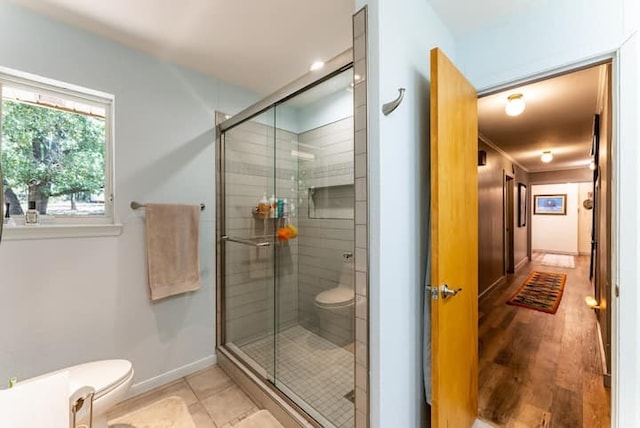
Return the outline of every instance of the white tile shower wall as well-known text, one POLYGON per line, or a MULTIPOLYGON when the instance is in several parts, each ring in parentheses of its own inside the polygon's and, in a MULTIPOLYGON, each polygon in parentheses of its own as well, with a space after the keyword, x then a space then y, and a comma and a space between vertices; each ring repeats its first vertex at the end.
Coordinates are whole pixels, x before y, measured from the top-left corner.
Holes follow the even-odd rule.
POLYGON ((343 264, 343 252, 354 252, 354 219, 334 219, 308 218, 308 188, 343 185, 354 185, 353 166, 353 118, 347 118, 298 135, 300 146, 315 156, 313 161, 300 162, 300 176, 299 191, 301 207, 299 215, 300 234, 298 239, 299 257, 298 278, 299 282, 298 297, 299 323, 312 331, 318 331, 318 317, 314 299, 321 292, 338 286, 340 274, 343 264))
POLYGON ((277 130, 274 137, 273 127, 250 120, 225 133, 225 181, 226 191, 225 210, 226 214, 225 223, 226 234, 235 238, 272 242, 272 246, 262 248, 230 242, 226 242, 226 336, 227 342, 241 344, 272 333, 276 322, 275 311, 278 307, 277 321, 280 326, 294 324, 297 319, 297 241, 280 244, 273 240, 274 229, 284 224, 283 219, 255 219, 251 212, 264 195, 295 200, 295 187, 292 194, 292 181, 297 175, 297 166, 290 153, 297 145, 297 135, 283 130, 277 130), (276 268, 278 287, 274 284, 274 260, 279 261, 276 268))

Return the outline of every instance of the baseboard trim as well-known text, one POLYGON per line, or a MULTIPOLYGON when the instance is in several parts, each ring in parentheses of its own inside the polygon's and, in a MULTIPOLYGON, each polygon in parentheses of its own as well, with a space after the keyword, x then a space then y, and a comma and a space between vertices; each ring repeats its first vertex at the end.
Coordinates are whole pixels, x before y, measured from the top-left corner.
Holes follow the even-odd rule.
POLYGON ((610 374, 607 369, 606 358, 606 354, 604 342, 602 335, 601 326, 598 319, 596 323, 597 328, 598 338, 598 344, 600 352, 601 361, 604 380, 603 380, 606 386, 610 387, 611 383, 611 378, 610 374))
POLYGON ((217 355, 212 353, 212 355, 169 371, 149 379, 137 383, 132 386, 127 397, 128 398, 136 396, 153 389, 164 385, 217 363, 217 355))
POLYGON ((549 250, 541 249, 532 249, 532 252, 536 252, 553 254, 566 255, 571 255, 576 256, 580 255, 579 252, 575 251, 576 252, 568 251, 549 250))
POLYGON ((514 273, 518 272, 529 260, 529 256, 525 256, 521 261, 516 264, 514 269, 514 273))
POLYGON ((495 288, 502 283, 506 281, 506 276, 501 276, 500 278, 493 283, 485 290, 481 293, 480 293, 478 297, 479 299, 488 294, 495 288))

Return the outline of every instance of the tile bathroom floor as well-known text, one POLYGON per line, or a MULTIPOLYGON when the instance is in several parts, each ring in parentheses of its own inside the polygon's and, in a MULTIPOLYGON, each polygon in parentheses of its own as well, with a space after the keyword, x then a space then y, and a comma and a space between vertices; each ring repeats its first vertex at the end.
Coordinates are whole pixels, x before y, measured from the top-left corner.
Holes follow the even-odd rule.
POLYGON ((182 398, 187 405, 197 428, 230 428, 251 414, 258 411, 258 407, 223 371, 219 366, 215 365, 120 403, 109 412, 107 419, 111 420, 151 404, 166 397, 175 396, 182 398))

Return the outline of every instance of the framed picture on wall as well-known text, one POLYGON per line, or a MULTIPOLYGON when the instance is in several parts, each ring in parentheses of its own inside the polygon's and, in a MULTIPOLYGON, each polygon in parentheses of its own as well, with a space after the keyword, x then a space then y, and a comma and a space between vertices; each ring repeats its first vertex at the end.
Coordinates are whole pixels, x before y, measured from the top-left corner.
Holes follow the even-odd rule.
POLYGON ((557 194, 555 195, 534 195, 534 208, 533 215, 566 215, 566 194, 557 194))
POLYGON ((526 227, 527 205, 527 186, 522 183, 518 183, 518 227, 526 227))

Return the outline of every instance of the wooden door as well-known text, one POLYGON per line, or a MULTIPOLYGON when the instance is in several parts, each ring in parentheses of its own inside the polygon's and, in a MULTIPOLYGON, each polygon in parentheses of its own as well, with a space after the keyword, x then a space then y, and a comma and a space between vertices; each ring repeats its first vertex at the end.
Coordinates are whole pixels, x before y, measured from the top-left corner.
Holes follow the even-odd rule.
POLYGON ((438 48, 431 50, 431 284, 438 287, 438 297, 431 300, 432 380, 432 428, 454 427, 459 428, 471 427, 477 415, 478 407, 478 265, 477 128, 477 97, 475 89, 438 48), (462 289, 457 295, 442 298, 443 283, 453 290, 462 289))

